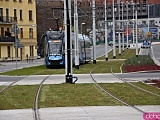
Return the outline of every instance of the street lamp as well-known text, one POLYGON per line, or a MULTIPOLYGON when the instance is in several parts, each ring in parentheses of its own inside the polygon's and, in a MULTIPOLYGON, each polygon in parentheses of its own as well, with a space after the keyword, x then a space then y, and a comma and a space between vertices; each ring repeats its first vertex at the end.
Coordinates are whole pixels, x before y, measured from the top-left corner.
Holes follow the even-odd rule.
POLYGON ((82 31, 83 33, 82 25, 85 25, 85 23, 81 23, 81 34, 83 34, 82 31))
POLYGON ((75 68, 78 69, 79 69, 79 51, 78 47, 79 49, 78 44, 78 19, 77 6, 77 0, 74 0, 74 28, 75 40, 75 44, 74 42, 75 46, 75 68))

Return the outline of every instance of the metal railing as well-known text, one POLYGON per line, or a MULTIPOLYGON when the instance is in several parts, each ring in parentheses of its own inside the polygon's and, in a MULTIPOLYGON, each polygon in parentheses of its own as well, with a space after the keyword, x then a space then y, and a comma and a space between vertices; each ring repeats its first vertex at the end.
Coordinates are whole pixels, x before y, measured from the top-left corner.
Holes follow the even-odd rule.
POLYGON ((0 42, 15 42, 15 38, 13 37, 6 37, 2 36, 1 38, 0 36, 0 42))
POLYGON ((0 22, 7 23, 17 22, 17 17, 13 17, 5 16, 0 16, 0 22))

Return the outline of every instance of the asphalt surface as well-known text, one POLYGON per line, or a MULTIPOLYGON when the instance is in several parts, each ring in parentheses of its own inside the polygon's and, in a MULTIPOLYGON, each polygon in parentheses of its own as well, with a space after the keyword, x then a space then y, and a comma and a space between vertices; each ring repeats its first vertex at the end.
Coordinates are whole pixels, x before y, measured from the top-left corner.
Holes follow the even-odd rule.
MULTIPOLYGON (((76 107, 65 107, 45 108, 41 108, 39 109, 40 115, 41 120, 143 120, 143 113, 140 112, 130 107, 126 106, 80 106, 76 107)), ((13 110, 0 110, 0 120, 34 120, 33 111, 32 109, 17 109, 13 110)), ((24 79, 14 84, 17 85, 24 85, 28 84, 32 85, 40 83, 42 79, 46 77, 47 76, 43 75, 41 76, 26 76, 16 77, 12 78, 12 76, 0 76, 1 80, 0 85, 6 85, 13 81, 13 79, 24 79), (11 79, 8 78, 11 77, 11 79)), ((0 69, 2 73, 4 71, 2 70, 8 71, 8 70, 12 64, 12 68, 17 69, 25 67, 28 67, 37 65, 44 64, 42 59, 38 60, 28 63, 26 61, 19 63, 18 64, 14 62, 6 63, 1 64, 0 69), (6 66, 4 67, 2 69, 2 66, 6 66)), ((101 83, 106 82, 104 83, 122 82, 110 74, 99 74, 95 75, 94 74, 95 79, 99 79, 98 83, 99 82, 101 83), (106 81, 106 78, 110 78, 108 79, 106 81)), ((46 81, 45 84, 59 84, 65 82, 65 75, 52 75, 54 76, 50 76, 46 81)), ((146 112, 160 112, 160 105, 152 105, 148 106, 135 106, 142 110, 146 112)), ((75 75, 79 78, 77 82, 75 83, 92 83, 92 81, 89 75, 88 74, 84 75, 77 75, 79 74, 75 75)), ((154 59, 159 58, 154 56, 154 59)), ((160 74, 157 74, 157 78, 158 76, 160 74)), ((141 77, 145 78, 143 75, 141 77)))

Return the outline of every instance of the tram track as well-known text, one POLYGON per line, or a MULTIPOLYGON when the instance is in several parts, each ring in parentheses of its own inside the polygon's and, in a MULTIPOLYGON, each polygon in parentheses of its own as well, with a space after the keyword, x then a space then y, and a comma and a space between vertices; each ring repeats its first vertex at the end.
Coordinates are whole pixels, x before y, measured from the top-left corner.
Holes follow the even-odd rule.
MULTIPOLYGON (((142 114, 146 112, 140 109, 134 105, 132 105, 123 100, 115 95, 111 92, 103 87, 103 86, 98 83, 96 79, 95 80, 92 74, 92 71, 98 67, 102 66, 100 65, 98 66, 97 66, 92 69, 91 68, 90 75, 92 79, 96 85, 97 87, 110 96, 126 106, 128 106, 132 108, 137 110, 137 111, 142 113, 142 114)), ((132 87, 133 87, 146 93, 148 93, 155 96, 160 97, 160 95, 149 91, 135 85, 129 82, 128 82, 125 80, 121 78, 115 74, 113 73, 112 68, 111 66, 111 71, 112 75, 116 77, 116 78, 124 83, 125 83, 131 86, 132 87)))
POLYGON ((131 86, 136 88, 142 91, 150 94, 155 96, 160 97, 160 95, 149 91, 135 85, 131 83, 126 81, 126 80, 130 80, 129 79, 125 79, 121 78, 117 75, 114 73, 113 74, 112 68, 111 66, 111 72, 113 76, 114 76, 125 83, 126 83, 131 86))
MULTIPOLYGON (((46 79, 50 77, 52 75, 49 75, 47 76, 42 80, 38 86, 34 97, 33 108, 33 112, 34 120, 40 120, 40 115, 38 109, 39 109, 38 106, 38 100, 41 88, 46 79)), ((24 77, 15 81, 10 83, 10 84, 6 86, 1 90, 0 89, 0 94, 2 94, 4 92, 16 83, 28 77, 27 75, 26 77, 24 77)))
POLYGON ((34 113, 34 119, 37 120, 41 120, 40 117, 40 115, 38 109, 38 100, 40 91, 42 86, 46 79, 50 77, 52 75, 48 75, 50 76, 45 77, 38 86, 37 91, 36 89, 36 93, 34 99, 33 109, 34 113))
POLYGON ((26 76, 24 77, 13 82, 12 82, 6 86, 1 90, 0 89, 0 94, 1 94, 13 85, 18 82, 28 77, 29 76, 26 76))

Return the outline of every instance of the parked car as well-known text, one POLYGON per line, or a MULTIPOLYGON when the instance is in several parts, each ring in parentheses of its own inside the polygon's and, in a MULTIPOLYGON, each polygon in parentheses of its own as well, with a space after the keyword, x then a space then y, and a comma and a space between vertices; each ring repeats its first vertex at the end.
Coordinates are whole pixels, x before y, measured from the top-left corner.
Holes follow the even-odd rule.
POLYGON ((39 53, 37 53, 37 59, 41 59, 41 57, 39 53))

